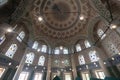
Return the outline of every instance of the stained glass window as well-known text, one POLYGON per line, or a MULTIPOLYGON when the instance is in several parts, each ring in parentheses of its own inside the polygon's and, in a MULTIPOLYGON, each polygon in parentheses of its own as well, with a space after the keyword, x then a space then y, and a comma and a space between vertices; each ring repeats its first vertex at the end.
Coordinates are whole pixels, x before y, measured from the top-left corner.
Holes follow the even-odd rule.
POLYGON ((68 49, 66 48, 64 48, 63 51, 64 54, 68 54, 68 49))
POLYGON ((35 41, 32 47, 33 49, 37 49, 38 47, 38 43, 39 42, 35 41))
POLYGON ((26 54, 26 59, 25 63, 32 64, 35 56, 33 52, 32 52, 28 54, 26 54))
POLYGON ((85 64, 85 60, 83 55, 80 55, 78 58, 80 66, 81 65, 85 64))
POLYGON ((19 42, 23 42, 21 41, 23 40, 25 36, 25 32, 23 31, 21 31, 17 37, 17 39, 19 42))
POLYGON ((42 52, 46 53, 47 51, 47 46, 46 45, 42 45, 42 47, 41 52, 42 52))
POLYGON ((98 61, 98 57, 96 55, 96 51, 90 51, 89 53, 89 57, 91 61, 91 62, 95 62, 98 61))
POLYGON ((7 56, 10 58, 14 58, 13 57, 18 48, 17 44, 12 44, 9 48, 5 54, 7 56))
POLYGON ((98 29, 97 33, 100 38, 101 36, 101 39, 104 39, 106 37, 106 33, 105 35, 102 29, 98 29))
POLYGON ((4 34, 1 38, 0 36, 0 45, 4 42, 6 38, 4 34))
POLYGON ((18 80, 28 80, 29 72, 21 72, 19 77, 18 80))
POLYGON ((44 66, 45 61, 45 57, 44 56, 40 56, 38 63, 38 65, 43 66, 44 66))
POLYGON ((77 44, 76 47, 76 51, 78 52, 82 50, 80 44, 77 44))
POLYGON ((54 53, 55 54, 60 54, 60 52, 59 48, 55 48, 54 53))
POLYGON ((35 73, 35 76, 33 80, 42 80, 42 73, 35 73))
POLYGON ((84 43, 86 48, 92 47, 91 46, 88 40, 84 40, 86 41, 84 43))

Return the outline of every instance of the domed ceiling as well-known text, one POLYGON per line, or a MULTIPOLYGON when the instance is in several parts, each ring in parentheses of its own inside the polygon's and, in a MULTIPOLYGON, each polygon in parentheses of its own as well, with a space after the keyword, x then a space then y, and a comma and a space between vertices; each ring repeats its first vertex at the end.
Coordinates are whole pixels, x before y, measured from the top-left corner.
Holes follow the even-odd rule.
POLYGON ((88 1, 83 0, 83 2, 82 2, 79 0, 48 0, 41 2, 38 0, 36 0, 35 3, 34 8, 31 15, 32 15, 33 19, 34 19, 33 21, 35 25, 34 28, 35 26, 35 34, 38 35, 38 36, 43 34, 44 35, 52 39, 59 40, 71 39, 77 35, 81 36, 86 33, 85 28, 86 30, 86 25, 89 19, 88 18, 90 14, 90 10, 88 1), (40 22, 38 19, 38 18, 40 15, 43 19, 44 20, 40 22), (80 20, 80 16, 84 16, 85 20, 80 20))
MULTIPOLYGON (((30 38, 34 38, 34 40, 44 40, 48 41, 50 45, 54 45, 56 46, 58 44, 63 44, 64 47, 64 44, 68 46, 75 44, 78 40, 82 38, 83 39, 88 38, 88 27, 90 24, 91 20, 100 15, 98 14, 100 13, 96 12, 96 11, 89 0, 25 0, 25 3, 23 0, 23 4, 21 1, 21 8, 18 8, 18 12, 16 9, 17 16, 16 14, 13 14, 14 16, 13 15, 14 21, 18 16, 19 18, 18 14, 19 14, 25 19, 28 21, 30 21, 30 25, 31 23, 32 25, 31 29, 29 26, 31 32, 30 34, 34 36, 30 38), (20 14, 24 12, 25 11, 28 13, 24 16, 20 14), (41 18, 42 19, 41 21, 37 18, 41 18), (27 7, 30 6, 32 7, 27 7), (22 11, 23 9, 24 11, 22 11)), ((100 0, 97 1, 99 2, 95 1, 96 4, 101 4, 100 1, 100 0)), ((98 5, 99 7, 97 8, 101 9, 99 5, 98 5)), ((105 10, 99 10, 101 11, 107 11, 105 10)), ((93 1, 95 0, 91 0, 93 1)), ((102 13, 104 12, 100 12, 102 13)))

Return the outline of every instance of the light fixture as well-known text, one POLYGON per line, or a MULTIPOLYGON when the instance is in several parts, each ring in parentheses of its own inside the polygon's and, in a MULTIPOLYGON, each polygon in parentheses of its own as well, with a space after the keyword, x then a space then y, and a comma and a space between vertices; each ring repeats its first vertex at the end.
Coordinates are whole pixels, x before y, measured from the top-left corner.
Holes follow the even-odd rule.
POLYGON ((38 66, 35 66, 35 70, 37 67, 38 66))
POLYGON ((63 46, 60 46, 60 50, 64 49, 63 48, 63 46))
POLYGON ((12 32, 13 31, 12 28, 8 28, 7 31, 8 32, 12 32))
POLYGON ((84 20, 85 18, 82 14, 79 18, 80 20, 84 20))
POLYGON ((106 62, 103 63, 106 64, 106 62))
POLYGON ((94 64, 95 65, 96 65, 95 61, 94 64))
POLYGON ((38 51, 39 52, 40 52, 40 48, 36 50, 38 51))
POLYGON ((113 60, 114 60, 113 56, 112 59, 113 60))
POLYGON ((11 61, 8 65, 10 66, 12 64, 11 61))
POLYGON ((120 52, 117 54, 120 55, 120 52))
POLYGON ((43 19, 40 15, 38 18, 39 21, 42 21, 43 19))
POLYGON ((117 27, 117 25, 113 24, 111 24, 110 27, 112 29, 116 29, 117 27))

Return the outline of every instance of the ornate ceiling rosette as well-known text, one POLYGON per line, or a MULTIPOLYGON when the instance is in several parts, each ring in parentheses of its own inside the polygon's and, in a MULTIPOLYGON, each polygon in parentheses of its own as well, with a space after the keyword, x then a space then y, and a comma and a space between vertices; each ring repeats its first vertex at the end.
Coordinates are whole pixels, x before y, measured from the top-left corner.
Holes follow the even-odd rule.
POLYGON ((38 34, 45 34, 45 35, 50 37, 52 38, 59 39, 63 39, 68 38, 74 36, 78 33, 81 32, 84 27, 84 25, 85 23, 80 21, 79 16, 80 18, 81 12, 81 8, 80 1, 78 0, 45 0, 47 1, 39 2, 41 1, 36 1, 35 7, 32 14, 33 14, 33 17, 35 17, 34 22, 36 26, 35 26, 37 31, 35 32, 41 32, 39 33, 35 33, 38 34), (43 21, 41 22, 38 21, 38 16, 41 16, 43 19, 43 21))

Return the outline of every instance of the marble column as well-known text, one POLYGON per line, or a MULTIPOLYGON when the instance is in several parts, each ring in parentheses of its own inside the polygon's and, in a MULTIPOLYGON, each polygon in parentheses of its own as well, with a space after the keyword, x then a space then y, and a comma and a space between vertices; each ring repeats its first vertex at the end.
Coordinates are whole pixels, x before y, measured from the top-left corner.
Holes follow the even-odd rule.
POLYGON ((75 80, 76 76, 77 78, 77 74, 75 61, 74 55, 76 54, 71 54, 71 58, 72 70, 74 80, 75 80))
POLYGON ((50 80, 51 76, 50 78, 51 74, 51 55, 48 55, 48 62, 47 69, 47 73, 46 80, 50 80))
POLYGON ((104 73, 107 77, 111 76, 108 70, 107 69, 107 68, 103 61, 101 55, 100 57, 100 53, 105 53, 103 51, 96 47, 96 51, 98 51, 97 57, 98 55, 99 59, 99 63, 101 68, 104 72, 104 73))
POLYGON ((19 76, 23 69, 25 62, 26 58, 26 54, 25 53, 27 52, 25 52, 22 58, 17 70, 13 78, 13 80, 18 80, 19 76))

